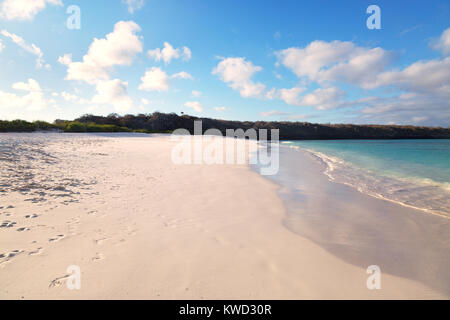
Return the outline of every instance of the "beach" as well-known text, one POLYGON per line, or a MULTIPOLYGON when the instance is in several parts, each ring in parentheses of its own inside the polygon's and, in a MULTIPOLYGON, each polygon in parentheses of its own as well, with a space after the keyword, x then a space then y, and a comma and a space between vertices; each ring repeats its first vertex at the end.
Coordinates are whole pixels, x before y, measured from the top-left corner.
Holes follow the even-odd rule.
POLYGON ((63 134, 53 133, 1 134, 0 209, 0 299, 448 299, 450 295, 450 278, 447 273, 450 242, 449 220, 363 194, 347 186, 331 182, 324 173, 325 167, 308 153, 281 147, 279 175, 264 178, 249 164, 203 164, 181 165, 172 162, 171 153, 176 143, 166 135, 124 134, 63 134), (372 264, 381 268, 381 290, 369 290, 366 284, 369 274, 365 271, 372 264), (69 266, 78 266, 81 272, 81 288, 70 290, 66 284, 69 266), (294 166, 301 168, 295 177, 288 169, 294 166))

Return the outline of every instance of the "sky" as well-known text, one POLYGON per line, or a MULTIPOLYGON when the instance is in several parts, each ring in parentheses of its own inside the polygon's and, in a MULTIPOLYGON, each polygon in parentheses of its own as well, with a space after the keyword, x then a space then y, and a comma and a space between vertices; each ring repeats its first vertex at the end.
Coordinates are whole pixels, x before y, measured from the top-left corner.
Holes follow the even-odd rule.
POLYGON ((151 113, 156 111, 232 120, 265 121, 304 121, 318 123, 395 124, 438 126, 450 127, 450 1, 373 1, 227 0, 163 0, 0 0, 0 119, 48 120, 73 119, 86 113, 98 115, 151 113), (367 9, 372 5, 378 6, 375 11, 367 9))

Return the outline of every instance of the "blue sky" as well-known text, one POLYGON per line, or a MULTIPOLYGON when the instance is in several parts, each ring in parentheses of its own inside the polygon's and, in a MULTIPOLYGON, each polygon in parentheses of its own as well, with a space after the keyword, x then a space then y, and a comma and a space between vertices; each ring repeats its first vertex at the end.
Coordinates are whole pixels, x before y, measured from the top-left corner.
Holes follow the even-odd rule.
POLYGON ((66 0, 5 0, 0 2, 0 62, 2 66, 0 81, 0 119, 71 119, 86 113, 101 114, 120 113, 182 112, 198 116, 238 120, 303 121, 326 123, 365 123, 431 125, 450 126, 450 3, 445 1, 255 1, 103 0, 88 1, 66 0), (377 4, 381 11, 381 30, 367 29, 367 6, 377 4), (68 29, 66 23, 69 16, 66 11, 70 5, 79 6, 81 14, 81 29, 68 29))

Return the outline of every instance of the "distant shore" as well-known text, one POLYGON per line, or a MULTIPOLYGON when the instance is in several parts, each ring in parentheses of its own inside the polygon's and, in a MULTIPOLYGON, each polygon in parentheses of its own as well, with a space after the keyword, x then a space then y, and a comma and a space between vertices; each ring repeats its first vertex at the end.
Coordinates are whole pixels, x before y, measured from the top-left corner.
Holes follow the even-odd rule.
POLYGON ((244 121, 233 121, 194 117, 187 115, 178 115, 174 113, 167 114, 158 112, 151 114, 145 114, 120 116, 116 114, 105 116, 84 115, 72 121, 68 120, 56 120, 52 123, 41 121, 28 122, 22 120, 4 121, 0 120, 0 132, 31 132, 41 130, 57 130, 65 132, 129 132, 152 133, 170 133, 178 129, 185 129, 194 134, 194 125, 195 121, 201 121, 203 132, 209 129, 217 129, 225 136, 227 130, 241 129, 245 131, 251 129, 267 129, 269 138, 273 129, 279 129, 279 140, 319 140, 342 139, 450 139, 450 128, 414 126, 410 125, 365 125, 343 124, 320 124, 304 122, 270 122, 258 121, 254 122, 244 121))
MULTIPOLYGON (((401 260, 396 264, 395 252, 414 253, 416 238, 410 243, 398 242, 406 233, 399 230, 402 221, 408 222, 408 230, 414 230, 413 220, 397 217, 410 214, 373 198, 341 196, 347 207, 336 207, 343 188, 327 182, 316 163, 301 154, 299 160, 305 174, 304 185, 308 194, 296 199, 304 199, 307 207, 293 206, 306 212, 305 220, 297 219, 278 184, 264 178, 245 165, 176 165, 169 159, 174 143, 166 136, 120 134, 108 135, 78 134, 0 134, 3 156, 1 170, 2 185, 0 217, 3 224, 0 230, 0 299, 134 299, 319 299, 448 298, 448 293, 435 286, 434 278, 415 277, 401 272, 404 262, 413 260, 401 260), (382 265, 382 290, 369 290, 366 286, 368 275, 366 270, 368 262, 382 265), (393 258, 387 267, 381 259, 370 260, 372 247, 364 248, 372 232, 382 232, 383 238, 377 238, 377 247, 382 258, 393 258), (69 290, 67 267, 76 265, 81 269, 81 290, 69 290), (316 192, 318 183, 324 187, 328 198, 323 202, 316 192), (347 252, 361 253, 359 262, 349 258, 347 252), (364 227, 365 220, 374 228, 368 234, 364 227), (364 209, 362 218, 352 204, 364 209), (393 222, 392 226, 380 225, 375 221, 393 222), (322 242, 328 231, 332 231, 326 243, 322 242), (337 240, 341 247, 329 246, 337 240)), ((444 266, 446 257, 439 263, 430 255, 423 261, 433 267, 444 266)), ((423 253, 433 252, 431 242, 423 253)), ((447 283, 447 277, 441 279, 443 284, 447 283)))

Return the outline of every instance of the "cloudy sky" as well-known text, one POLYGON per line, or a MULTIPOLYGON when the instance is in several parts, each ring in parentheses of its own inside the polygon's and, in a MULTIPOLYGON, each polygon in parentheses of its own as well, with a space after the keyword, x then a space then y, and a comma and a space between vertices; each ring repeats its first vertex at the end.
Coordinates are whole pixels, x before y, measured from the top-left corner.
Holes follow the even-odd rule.
POLYGON ((343 1, 195 0, 189 1, 167 0, 0 0, 0 119, 20 118, 30 120, 72 119, 86 113, 105 115, 112 113, 182 112, 199 116, 238 120, 301 121, 328 123, 370 123, 450 126, 450 3, 446 1, 343 1), (370 4, 377 4, 381 11, 381 30, 367 28, 366 21, 370 15, 366 11, 370 4))

